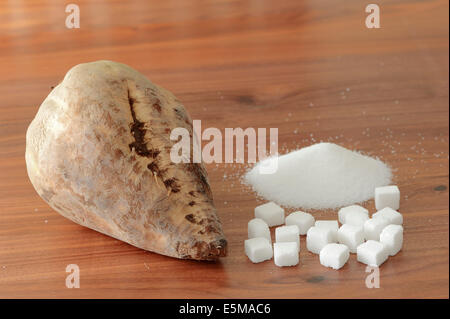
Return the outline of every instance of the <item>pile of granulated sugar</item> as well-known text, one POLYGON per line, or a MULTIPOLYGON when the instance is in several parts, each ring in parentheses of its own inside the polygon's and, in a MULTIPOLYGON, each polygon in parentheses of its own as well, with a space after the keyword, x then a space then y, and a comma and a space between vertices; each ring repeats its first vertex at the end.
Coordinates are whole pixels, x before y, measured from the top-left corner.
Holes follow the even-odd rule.
POLYGON ((332 143, 319 143, 281 156, 268 158, 256 164, 244 177, 244 181, 251 186, 258 195, 268 200, 273 201, 283 206, 308 209, 331 209, 359 203, 373 198, 375 187, 390 185, 392 176, 391 169, 382 161, 342 147, 332 143), (275 172, 270 174, 267 168, 275 162, 279 162, 275 172))

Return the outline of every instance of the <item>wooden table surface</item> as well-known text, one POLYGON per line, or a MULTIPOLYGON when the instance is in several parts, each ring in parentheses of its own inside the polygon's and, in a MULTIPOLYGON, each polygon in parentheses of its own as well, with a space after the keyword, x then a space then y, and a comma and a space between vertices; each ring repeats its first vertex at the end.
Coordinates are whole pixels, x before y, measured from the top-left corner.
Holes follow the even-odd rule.
MULTIPOLYGON (((448 0, 419 0, 377 1, 381 10, 381 29, 366 29, 365 24, 367 1, 298 0, 138 1, 76 1, 81 10, 81 29, 65 28, 65 1, 2 1, 0 7, 0 297, 5 298, 267 298, 410 298, 449 297, 449 127, 448 0), (229 244, 229 255, 216 263, 179 260, 144 251, 73 223, 52 210, 35 192, 27 176, 24 158, 26 129, 51 87, 60 81, 69 68, 80 62, 107 59, 127 63, 178 96, 194 119, 202 119, 202 127, 216 127, 223 131, 225 127, 279 127, 279 151, 283 153, 321 141, 329 141, 379 157, 393 167, 402 194, 400 211, 404 214, 405 242, 401 252, 380 267, 380 289, 367 289, 365 267, 352 255, 347 265, 338 271, 322 267, 317 256, 302 249, 298 267, 277 268, 272 261, 254 265, 244 256, 243 243, 247 235, 247 221, 252 218, 255 205, 262 203, 249 188, 239 182, 249 164, 207 164, 215 201, 229 244), (76 264, 80 267, 81 289, 65 288, 67 264, 76 264)), ((336 211, 315 211, 316 219, 336 218, 336 211)), ((374 211, 373 200, 363 204, 374 211)))

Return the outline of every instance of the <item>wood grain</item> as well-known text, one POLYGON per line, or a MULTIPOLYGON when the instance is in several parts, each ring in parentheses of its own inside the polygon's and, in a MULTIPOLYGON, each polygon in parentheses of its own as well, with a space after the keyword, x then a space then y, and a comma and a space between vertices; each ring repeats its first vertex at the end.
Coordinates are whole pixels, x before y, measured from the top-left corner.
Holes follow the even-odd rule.
MULTIPOLYGON (((254 298, 416 298, 449 298, 449 170, 448 1, 442 0, 377 1, 381 9, 381 29, 368 29, 364 26, 366 2, 358 0, 336 2, 330 0, 168 1, 76 1, 81 10, 81 29, 65 28, 65 1, 32 0, 27 2, 9 1, 0 3, 0 207, 0 298, 254 298), (302 249, 298 267, 280 269, 270 262, 254 265, 245 256, 243 250, 247 221, 252 217, 254 206, 262 202, 239 180, 249 165, 213 164, 207 166, 216 203, 230 245, 229 256, 215 263, 178 260, 143 251, 70 222, 51 209, 38 197, 28 179, 24 159, 26 129, 44 98, 74 64, 100 59, 110 59, 128 64, 144 73, 154 82, 170 90, 182 101, 194 119, 201 119, 204 127, 278 127, 280 148, 283 153, 321 140, 334 142, 381 158, 395 169, 395 180, 402 192, 401 211, 404 215, 405 241, 403 251, 381 266, 381 288, 367 290, 365 267, 353 256, 341 271, 321 267, 317 256, 302 249), (78 264, 81 272, 81 289, 67 289, 65 285, 67 264, 78 264)), ((335 218, 337 212, 317 211, 316 218, 335 218)), ((373 200, 365 204, 373 212, 373 200)))

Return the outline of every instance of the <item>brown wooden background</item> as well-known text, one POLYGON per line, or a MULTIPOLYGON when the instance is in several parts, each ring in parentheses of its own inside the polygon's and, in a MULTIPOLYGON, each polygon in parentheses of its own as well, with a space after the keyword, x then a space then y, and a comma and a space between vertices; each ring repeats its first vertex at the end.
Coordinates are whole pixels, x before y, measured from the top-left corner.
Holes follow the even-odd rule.
MULTIPOLYGON (((366 1, 299 0, 185 1, 76 1, 81 10, 81 28, 69 30, 64 26, 66 1, 0 1, 0 298, 23 297, 167 298, 222 297, 329 298, 449 297, 449 240, 448 117, 449 113, 448 66, 448 0, 415 1, 377 1, 381 8, 381 29, 368 29, 364 26, 366 1), (194 119, 201 119, 204 127, 279 127, 280 150, 284 152, 325 140, 381 157, 395 169, 395 180, 402 192, 401 210, 405 218, 405 242, 403 251, 381 266, 381 289, 365 288, 365 266, 357 262, 354 254, 343 270, 335 271, 321 266, 317 256, 302 249, 299 267, 280 269, 270 262, 254 265, 245 256, 243 250, 247 221, 252 217, 254 206, 261 202, 240 180, 248 165, 207 165, 215 200, 230 245, 229 256, 216 263, 177 260, 143 251, 70 222, 48 207, 36 194, 27 177, 24 160, 25 130, 52 86, 59 82, 70 67, 78 63, 108 58, 128 64, 144 73, 153 81, 172 91, 182 100, 194 119), (81 271, 81 289, 65 289, 66 264, 78 264, 81 271)), ((316 212, 316 218, 334 218, 336 212, 316 212)), ((371 201, 365 204, 374 212, 371 201)))

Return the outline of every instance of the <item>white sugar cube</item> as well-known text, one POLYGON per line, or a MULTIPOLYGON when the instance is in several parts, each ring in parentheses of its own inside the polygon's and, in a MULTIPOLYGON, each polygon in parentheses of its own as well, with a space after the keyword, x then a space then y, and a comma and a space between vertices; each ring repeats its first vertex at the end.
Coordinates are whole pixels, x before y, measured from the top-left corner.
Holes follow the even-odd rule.
POLYGON ((382 217, 388 220, 390 224, 402 225, 403 223, 403 219, 402 214, 393 209, 389 207, 385 207, 372 215, 372 218, 375 218, 382 217))
POLYGON ((363 207, 359 205, 353 205, 345 207, 344 207, 339 210, 338 213, 338 218, 340 223, 342 224, 346 224, 346 215, 351 212, 359 214, 364 214, 368 216, 368 210, 363 207))
POLYGON ((400 205, 400 192, 398 187, 394 185, 393 186, 389 186, 379 187, 375 188, 375 205, 377 210, 380 210, 386 207, 389 207, 395 210, 398 210, 400 205))
POLYGON ((380 242, 385 245, 388 251, 390 256, 394 256, 395 255, 401 250, 403 242, 403 227, 399 225, 395 225, 391 224, 391 225, 386 226, 383 230, 380 235, 380 242))
POLYGON ((283 242, 295 242, 297 245, 297 249, 300 250, 300 240, 298 227, 295 225, 288 225, 290 226, 285 226, 277 227, 275 230, 276 243, 283 242))
POLYGON ((270 243, 266 238, 259 237, 257 238, 252 238, 245 241, 245 252, 249 259, 254 263, 258 263, 267 260, 271 259, 273 256, 273 252, 272 247, 270 243))
POLYGON ((358 226, 347 224, 345 224, 339 228, 338 233, 338 242, 347 246, 349 249, 351 253, 356 253, 357 249, 358 246, 364 242, 364 231, 362 226, 358 226))
POLYGON ((351 211, 347 213, 345 219, 345 223, 348 224, 356 226, 363 226, 365 222, 369 219, 369 215, 367 210, 364 211, 360 210, 354 210, 356 211, 351 211))
POLYGON ((285 220, 287 226, 288 225, 297 225, 299 229, 299 234, 302 235, 306 235, 307 232, 310 227, 314 226, 315 221, 314 217, 310 214, 305 212, 297 211, 299 212, 294 212, 288 215, 285 220))
POLYGON ((320 220, 315 222, 315 226, 317 227, 330 229, 332 233, 332 237, 334 243, 335 242, 337 241, 337 233, 339 228, 338 221, 336 220, 320 220))
POLYGON ((346 245, 333 243, 330 243, 323 247, 320 252, 320 262, 323 266, 328 267, 335 269, 340 269, 345 265, 349 258, 349 249, 346 245))
POLYGON ((388 224, 389 226, 389 220, 386 219, 382 217, 377 217, 379 218, 374 218, 367 220, 364 224, 364 231, 365 239, 368 240, 372 240, 379 241, 381 232, 388 224))
POLYGON ((249 239, 253 238, 262 237, 268 239, 269 243, 271 243, 271 237, 269 228, 266 222, 263 220, 259 218, 254 218, 248 222, 248 237, 249 239))
POLYGON ((284 224, 284 209, 279 206, 273 202, 268 202, 268 203, 258 206, 255 209, 255 217, 263 219, 268 225, 270 227, 284 224))
POLYGON ((333 243, 333 234, 331 229, 324 227, 318 227, 314 226, 309 229, 307 233, 306 244, 307 242, 307 249, 311 252, 318 254, 319 254, 321 249, 326 245, 330 243, 333 243))
POLYGON ((294 266, 298 264, 299 260, 299 255, 296 242, 281 242, 279 243, 274 243, 274 261, 276 265, 280 267, 287 266, 294 266))
POLYGON ((389 254, 387 248, 381 243, 377 241, 369 240, 362 244, 357 247, 357 260, 362 263, 372 266, 380 266, 383 262, 387 260, 389 254))

